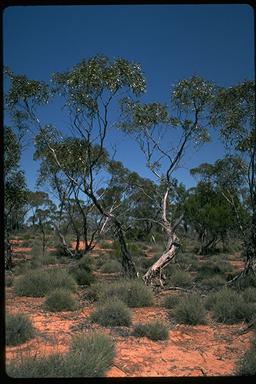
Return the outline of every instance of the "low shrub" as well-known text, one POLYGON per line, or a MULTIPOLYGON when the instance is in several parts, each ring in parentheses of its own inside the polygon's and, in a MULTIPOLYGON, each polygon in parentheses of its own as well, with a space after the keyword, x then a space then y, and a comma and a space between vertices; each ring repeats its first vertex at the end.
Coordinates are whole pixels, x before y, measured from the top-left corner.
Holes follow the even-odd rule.
POLYGON ((112 249, 112 242, 104 241, 103 240, 100 244, 100 247, 104 249, 112 249))
POLYGON ((250 321, 255 313, 256 307, 253 303, 246 303, 241 295, 229 288, 224 288, 211 297, 209 306, 209 298, 208 301, 208 307, 210 306, 213 312, 213 316, 216 321, 229 324, 232 324, 243 320, 250 321))
POLYGON ((143 281, 139 280, 128 280, 124 279, 110 284, 102 284, 97 286, 96 289, 98 289, 98 296, 100 300, 104 301, 109 298, 117 298, 121 300, 130 307, 144 307, 149 306, 153 304, 153 293, 150 287, 146 286, 143 281))
POLYGON ((177 304, 172 312, 176 321, 180 323, 193 325, 200 324, 205 324, 206 322, 205 315, 206 315, 204 307, 200 297, 193 295, 186 296, 182 297, 178 304, 177 304))
POLYGON ((163 306, 168 309, 172 309, 178 304, 181 299, 181 295, 169 295, 165 297, 163 301, 163 306))
POLYGON ((167 283, 169 286, 180 287, 186 287, 190 286, 192 282, 192 278, 190 274, 187 272, 181 270, 177 270, 167 276, 167 283))
POLYGON ((14 283, 14 293, 19 296, 24 296, 41 297, 45 296, 49 292, 50 292, 55 288, 61 287, 75 291, 76 287, 76 283, 74 279, 66 271, 62 269, 58 269, 54 268, 54 269, 45 270, 39 269, 29 271, 24 275, 17 278, 14 283))
POLYGON ((201 266, 198 269, 198 278, 207 278, 212 277, 217 274, 219 275, 223 275, 227 273, 231 273, 233 272, 233 268, 231 264, 227 261, 220 260, 216 261, 212 260, 208 260, 208 261, 203 262, 201 266))
POLYGON ((33 357, 28 358, 18 363, 13 361, 7 365, 6 369, 9 376, 17 378, 53 378, 60 377, 58 378, 90 377, 97 377, 104 376, 105 371, 108 369, 112 362, 114 357, 114 345, 109 336, 92 333, 93 334, 75 336, 71 343, 70 351, 65 354, 54 354, 44 357, 37 358, 33 357))
POLYGON ((246 352, 245 353, 239 361, 238 361, 236 370, 236 374, 240 376, 255 376, 256 374, 256 340, 255 338, 252 342, 250 349, 246 352))
POLYGON ((90 334, 86 335, 77 335, 73 338, 71 343, 70 352, 68 356, 68 360, 70 367, 70 372, 72 376, 72 366, 71 362, 74 361, 73 365, 77 368, 74 376, 87 377, 96 377, 103 376, 105 372, 112 362, 115 354, 114 349, 114 345, 110 337, 106 335, 102 334, 97 334, 95 331, 90 334))
POLYGON ((247 287, 249 288, 245 288, 241 293, 242 296, 245 302, 250 303, 256 303, 256 288, 254 287, 247 287))
POLYGON ((213 288, 218 288, 226 283, 226 281, 223 277, 223 276, 218 274, 212 277, 206 278, 201 281, 200 280, 200 285, 201 285, 206 288, 212 289, 213 288))
POLYGON ((136 324, 133 332, 132 335, 138 337, 143 337, 145 336, 154 341, 160 340, 164 340, 168 339, 169 334, 168 333, 168 329, 165 324, 159 321, 152 321, 152 322, 145 324, 136 324))
POLYGON ((121 272, 122 270, 122 266, 120 262, 116 260, 110 260, 108 261, 102 265, 101 270, 104 273, 112 273, 121 272))
POLYGON ((84 270, 80 268, 76 268, 71 271, 72 276, 74 277, 78 285, 91 285, 95 280, 95 279, 91 272, 84 270))
POLYGON ((70 291, 64 288, 57 288, 47 295, 44 304, 45 309, 51 311, 51 312, 68 311, 72 311, 77 309, 78 305, 78 304, 74 297, 70 291))
POLYGON ((109 301, 104 304, 98 306, 95 310, 91 315, 90 318, 92 321, 104 326, 129 326, 131 323, 131 313, 129 309, 126 304, 119 300, 115 299, 116 300, 109 301))
POLYGON ((17 314, 13 315, 11 314, 6 314, 6 344, 9 345, 17 345, 23 343, 28 340, 34 337, 35 333, 31 320, 26 316, 23 314, 17 314))

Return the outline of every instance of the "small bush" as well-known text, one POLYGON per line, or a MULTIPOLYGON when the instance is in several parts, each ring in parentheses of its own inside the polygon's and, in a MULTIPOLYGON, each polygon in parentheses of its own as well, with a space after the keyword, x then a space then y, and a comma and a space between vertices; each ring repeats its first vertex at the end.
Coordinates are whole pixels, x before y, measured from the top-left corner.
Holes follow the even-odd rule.
POLYGON ((215 276, 208 278, 204 279, 200 282, 203 287, 210 288, 218 288, 226 283, 226 280, 220 275, 215 275, 215 276))
POLYGON ((233 268, 231 264, 229 262, 221 260, 216 261, 210 260, 203 263, 202 264, 198 269, 198 278, 205 278, 212 277, 217 274, 221 274, 224 275, 224 274, 233 272, 233 268))
POLYGON ((73 269, 71 273, 73 277, 74 277, 78 285, 91 285, 95 280, 95 279, 91 272, 78 268, 74 269, 73 269))
POLYGON ((198 296, 192 295, 190 296, 184 296, 173 310, 173 314, 177 322, 185 324, 195 325, 198 324, 204 324, 206 323, 205 316, 205 310, 200 298, 198 296))
POLYGON ((256 374, 256 339, 254 339, 250 348, 239 361, 237 364, 236 374, 242 376, 255 376, 256 374))
POLYGON ((114 301, 110 301, 103 305, 99 305, 93 313, 91 314, 90 319, 94 322, 96 322, 104 326, 129 326, 131 323, 131 313, 129 309, 122 301, 115 299, 114 301))
POLYGON ((51 312, 68 311, 72 311, 77 309, 78 305, 78 304, 74 297, 70 292, 69 290, 62 288, 56 288, 48 295, 46 297, 44 304, 45 309, 51 311, 51 312))
POLYGON ((166 296, 163 301, 163 306, 168 309, 172 309, 178 304, 181 299, 181 295, 168 295, 170 296, 166 296))
POLYGON ((76 289, 76 283, 72 276, 68 274, 65 270, 53 268, 46 271, 41 269, 33 270, 29 271, 23 276, 17 278, 14 283, 14 293, 19 296, 23 296, 42 297, 55 288, 59 288, 60 287, 69 289, 73 291, 76 289))
POLYGON ((103 301, 109 298, 113 298, 113 297, 117 298, 121 300, 130 307, 144 307, 149 306, 153 304, 153 293, 150 287, 146 286, 143 281, 137 280, 124 280, 126 279, 109 284, 102 284, 97 286, 99 299, 103 301))
POLYGON ((102 265, 101 270, 104 273, 112 273, 121 272, 122 270, 122 266, 120 262, 116 260, 111 260, 102 265))
POLYGON ((256 303, 256 288, 252 287, 247 287, 249 288, 245 288, 241 293, 242 296, 245 302, 250 303, 256 303))
MULTIPOLYGON (((91 334, 85 335, 78 335, 74 337, 71 343, 70 352, 68 356, 68 362, 70 363, 74 360, 74 366, 76 367, 76 371, 74 376, 89 377, 96 377, 103 376, 105 372, 112 362, 115 354, 114 349, 114 345, 110 337, 103 334, 99 334, 92 332, 91 334)), ((70 365, 71 375, 72 373, 72 365, 70 365)))
POLYGON ((186 287, 192 284, 192 279, 191 275, 187 272, 180 270, 176 270, 168 276, 167 280, 167 284, 176 287, 186 287))
POLYGON ((145 336, 154 341, 159 340, 164 340, 168 339, 168 329, 162 322, 158 321, 153 321, 153 322, 146 324, 138 324, 136 325, 132 334, 137 337, 143 337, 145 336))
POLYGON ((23 314, 14 314, 16 315, 7 314, 6 317, 6 344, 9 345, 17 345, 23 343, 28 340, 34 337, 35 333, 32 323, 28 317, 23 314))
POLYGON ((108 336, 94 333, 89 335, 80 335, 75 337, 72 341, 70 351, 65 354, 53 354, 49 356, 37 358, 33 357, 28 358, 20 363, 13 361, 7 365, 6 369, 9 376, 17 378, 57 378, 90 377, 97 377, 104 376, 105 372, 112 363, 114 356, 114 344, 108 336))
POLYGON ((212 298, 211 307, 212 305, 213 316, 216 321, 224 323, 231 324, 244 320, 250 321, 251 320, 256 308, 254 304, 248 303, 244 301, 243 297, 236 292, 227 288, 225 288, 215 294, 212 298))

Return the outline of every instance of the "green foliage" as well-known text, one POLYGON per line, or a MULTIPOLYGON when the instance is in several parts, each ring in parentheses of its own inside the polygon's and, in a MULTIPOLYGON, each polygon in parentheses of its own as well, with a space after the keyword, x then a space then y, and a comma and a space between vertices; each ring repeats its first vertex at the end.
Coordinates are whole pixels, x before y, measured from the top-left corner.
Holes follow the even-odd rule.
POLYGON ((217 275, 207 278, 203 279, 200 281, 200 285, 206 288, 212 289, 217 288, 218 290, 218 288, 226 283, 226 281, 223 277, 223 276, 219 274, 215 274, 217 275))
POLYGON ((24 276, 20 276, 15 280, 14 287, 14 293, 19 296, 27 296, 42 297, 56 288, 65 288, 69 289, 73 291, 76 289, 76 283, 72 277, 64 270, 55 268, 44 271, 40 269, 28 271, 24 276))
POLYGON ((241 295, 229 288, 225 288, 210 296, 207 301, 207 305, 213 312, 213 316, 216 321, 229 324, 233 324, 245 320, 250 321, 255 313, 256 308, 255 304, 251 303, 246 303, 241 295))
POLYGON ((104 304, 100 304, 91 315, 90 317, 92 321, 104 326, 129 326, 131 323, 131 313, 129 309, 125 303, 117 299, 113 299, 108 301, 104 304))
POLYGON ((92 273, 86 270, 84 270, 80 268, 73 268, 71 272, 72 275, 75 279, 78 285, 91 285, 95 280, 95 279, 92 273))
POLYGON ((35 331, 30 320, 26 315, 17 313, 19 314, 14 315, 10 314, 6 314, 6 344, 9 345, 17 345, 23 343, 32 338, 35 336, 35 331))
POLYGON ((215 261, 209 260, 207 261, 202 263, 198 269, 198 276, 199 278, 208 277, 212 277, 216 275, 217 274, 221 275, 225 275, 226 273, 230 273, 234 270, 230 263, 226 261, 215 261))
POLYGON ((160 321, 156 320, 146 324, 140 324, 140 323, 135 325, 132 335, 138 337, 143 337, 145 336, 154 341, 160 340, 164 340, 168 339, 169 335, 168 333, 168 329, 165 324, 164 324, 160 321))
POLYGON ((177 269, 169 274, 167 277, 167 284, 170 286, 186 287, 190 286, 192 282, 192 278, 189 272, 184 271, 180 270, 177 269))
POLYGON ((109 368, 113 360, 114 354, 114 344, 108 336, 94 333, 86 335, 78 335, 73 338, 69 352, 65 354, 54 354, 41 358, 30 357, 20 362, 13 361, 7 365, 6 369, 9 376, 17 378, 52 378, 67 377, 71 378, 78 377, 99 377, 104 376, 105 371, 109 368))
POLYGON ((121 300, 130 307, 145 307, 149 306, 153 304, 153 293, 150 287, 146 286, 143 281, 137 280, 125 280, 126 279, 108 284, 96 285, 96 290, 98 290, 98 298, 102 301, 112 298, 117 298, 121 300))
POLYGON ((121 272, 122 270, 122 266, 120 262, 116 260, 110 260, 108 261, 102 265, 101 271, 104 273, 112 273, 121 272))
POLYGON ((255 376, 256 374, 256 339, 253 339, 251 345, 250 350, 246 351, 242 358, 238 361, 236 370, 236 374, 240 376, 255 376))
POLYGON ((168 309, 172 309, 178 304, 181 299, 181 295, 169 295, 165 297, 163 301, 163 306, 168 309))
POLYGON ((71 267, 70 270, 71 275, 74 277, 78 285, 91 285, 95 280, 95 279, 92 273, 92 262, 91 258, 87 255, 84 255, 78 262, 76 265, 71 267))
POLYGON ((199 296, 193 295, 188 295, 190 296, 185 296, 181 298, 178 304, 177 304, 172 312, 177 322, 185 324, 195 325, 198 324, 204 324, 206 323, 205 316, 205 310, 203 304, 199 296))
POLYGON ((246 287, 241 293, 241 295, 244 301, 248 303, 256 303, 256 288, 254 287, 246 287))
POLYGON ((47 295, 44 304, 45 309, 52 312, 67 311, 73 311, 77 309, 78 308, 78 304, 74 297, 71 293, 70 290, 63 288, 57 288, 47 295))

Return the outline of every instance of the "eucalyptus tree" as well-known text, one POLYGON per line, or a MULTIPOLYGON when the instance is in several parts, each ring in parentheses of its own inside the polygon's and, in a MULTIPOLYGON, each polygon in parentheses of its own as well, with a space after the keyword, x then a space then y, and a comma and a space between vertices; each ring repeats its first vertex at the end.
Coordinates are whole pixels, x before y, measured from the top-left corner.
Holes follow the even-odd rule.
POLYGON ((191 188, 188 192, 188 195, 184 204, 184 210, 187 223, 194 229, 198 235, 198 239, 200 243, 200 247, 198 251, 199 254, 206 254, 215 249, 218 243, 222 241, 223 248, 225 248, 226 241, 229 233, 237 229, 234 211, 219 189, 215 189, 210 182, 200 181, 195 188, 191 188))
POLYGON ((226 147, 230 154, 237 156, 242 159, 246 165, 247 183, 249 192, 251 220, 249 227, 249 233, 246 240, 245 251, 247 258, 247 262, 243 271, 235 279, 246 276, 251 270, 255 275, 256 267, 256 184, 255 180, 256 164, 256 138, 255 115, 255 81, 249 80, 228 88, 220 88, 219 90, 212 109, 212 125, 220 127, 220 134, 222 139, 226 145, 226 147))
MULTIPOLYGON (((83 60, 68 71, 54 74, 52 78, 51 88, 43 82, 28 79, 24 76, 16 76, 10 70, 6 73, 10 80, 9 90, 5 98, 8 109, 12 116, 18 113, 22 114, 23 120, 30 122, 30 126, 36 127, 43 132, 45 124, 42 124, 37 113, 37 109, 40 105, 48 103, 51 97, 59 95, 69 118, 73 135, 87 141, 87 151, 84 158, 74 158, 75 163, 87 163, 88 175, 86 182, 80 186, 76 178, 69 174, 69 170, 65 171, 66 176, 91 200, 101 216, 111 220, 116 229, 116 234, 120 244, 123 268, 126 275, 136 277, 136 269, 131 256, 128 251, 122 226, 113 212, 104 210, 99 201, 96 194, 97 181, 95 175, 95 167, 104 153, 103 149, 106 141, 106 136, 111 126, 109 119, 116 101, 126 93, 133 94, 137 96, 145 90, 145 81, 140 66, 136 63, 120 58, 111 61, 104 56, 98 55, 90 59, 83 60), (100 150, 96 156, 92 153, 92 147, 97 144, 100 150)), ((51 138, 47 136, 46 143, 60 169, 64 168, 51 142, 51 138)))
MULTIPOLYGON (((85 201, 81 200, 81 190, 88 180, 88 168, 86 162, 86 155, 88 151, 88 142, 84 139, 69 137, 65 138, 61 137, 55 129, 49 126, 39 133, 35 138, 36 150, 34 156, 34 160, 41 160, 38 181, 39 185, 47 184, 59 202, 59 210, 54 223, 55 227, 65 253, 71 257, 81 254, 80 247, 80 240, 84 241, 84 252, 94 249, 95 244, 95 236, 99 233, 101 220, 97 223, 93 222, 91 213, 96 209, 91 199, 87 197, 85 201), (70 225, 76 236, 76 243, 74 255, 66 243, 65 234, 61 229, 64 216, 68 228, 70 225), (62 166, 61 169, 53 157, 52 153, 47 144, 51 139, 51 146, 62 166), (76 160, 81 158, 81 162, 76 160)), ((96 145, 90 149, 94 156, 98 156, 99 151, 101 151, 101 157, 94 167, 95 173, 103 169, 107 158, 107 152, 96 145)))
POLYGON ((10 127, 5 127, 4 130, 4 216, 5 250, 5 265, 6 269, 12 269, 12 252, 10 238, 11 233, 17 226, 19 222, 23 222, 25 212, 26 196, 26 184, 24 174, 19 168, 20 152, 20 146, 16 137, 13 131, 10 127))
POLYGON ((180 246, 180 241, 176 233, 176 229, 181 222, 183 217, 182 213, 179 217, 172 216, 172 203, 169 198, 171 192, 174 197, 177 187, 177 183, 173 176, 186 152, 189 144, 203 142, 207 140, 208 136, 206 128, 208 108, 213 98, 214 88, 213 84, 198 77, 194 76, 189 79, 178 82, 171 92, 172 114, 169 113, 167 105, 156 103, 143 104, 127 98, 122 101, 122 108, 123 120, 118 126, 127 133, 133 135, 144 155, 146 160, 146 166, 150 169, 156 180, 163 188, 161 207, 161 219, 157 222, 164 230, 166 234, 166 249, 159 259, 152 265, 143 277, 146 283, 153 283, 155 278, 161 280, 161 270, 169 264, 175 257, 180 246))

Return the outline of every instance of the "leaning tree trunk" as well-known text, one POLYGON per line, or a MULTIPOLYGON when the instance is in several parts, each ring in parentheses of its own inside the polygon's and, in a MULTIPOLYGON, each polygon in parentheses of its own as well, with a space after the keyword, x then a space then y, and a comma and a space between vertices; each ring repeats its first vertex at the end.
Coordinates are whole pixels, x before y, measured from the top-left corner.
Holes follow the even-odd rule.
POLYGON ((61 232, 57 225, 54 225, 54 227, 56 231, 61 242, 61 246, 62 246, 64 251, 66 255, 72 258, 74 258, 74 254, 72 252, 69 248, 67 244, 64 236, 61 232))
POLYGON ((143 279, 147 285, 154 285, 156 279, 159 280, 161 285, 163 285, 161 277, 161 271, 172 261, 173 261, 180 246, 179 240, 176 234, 174 233, 170 233, 168 243, 166 248, 164 252, 156 262, 151 266, 143 277, 143 279))
POLYGON ((156 262, 151 266, 143 277, 143 279, 147 285, 156 285, 157 280, 159 281, 161 286, 163 285, 161 277, 161 271, 172 261, 173 261, 179 248, 180 248, 180 243, 175 231, 178 226, 183 218, 182 214, 173 226, 170 223, 167 219, 167 204, 169 193, 169 188, 167 188, 165 194, 163 198, 162 207, 163 211, 162 216, 162 220, 161 225, 165 230, 167 234, 168 239, 167 246, 164 252, 156 262))

